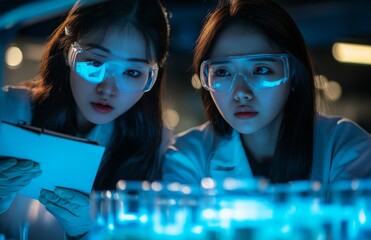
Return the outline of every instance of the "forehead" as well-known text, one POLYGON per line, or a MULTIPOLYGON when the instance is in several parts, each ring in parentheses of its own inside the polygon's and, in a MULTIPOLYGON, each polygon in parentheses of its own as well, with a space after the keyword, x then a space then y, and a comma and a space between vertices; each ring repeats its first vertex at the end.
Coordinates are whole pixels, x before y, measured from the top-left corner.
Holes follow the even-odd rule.
POLYGON ((242 25, 241 23, 237 23, 227 27, 218 35, 210 52, 210 58, 229 56, 233 55, 233 56, 254 54, 271 53, 279 53, 279 51, 275 48, 264 34, 251 27, 242 25))
POLYGON ((141 33, 130 25, 125 25, 127 26, 121 29, 115 28, 111 28, 106 31, 104 37, 100 36, 100 33, 96 32, 93 32, 82 37, 79 41, 81 44, 86 45, 93 44, 98 45, 107 50, 107 54, 124 59, 136 58, 141 59, 145 59, 149 60, 150 53, 147 53, 148 48, 146 47, 146 43, 141 33))

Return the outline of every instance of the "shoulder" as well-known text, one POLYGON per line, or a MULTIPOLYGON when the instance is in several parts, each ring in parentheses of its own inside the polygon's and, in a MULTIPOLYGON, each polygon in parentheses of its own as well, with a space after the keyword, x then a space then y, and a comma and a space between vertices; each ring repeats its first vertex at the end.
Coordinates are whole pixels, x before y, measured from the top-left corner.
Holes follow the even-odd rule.
POLYGON ((31 94, 28 88, 24 87, 14 86, 4 86, 0 92, 1 104, 1 119, 12 122, 24 121, 29 123, 31 119, 31 94))
POLYGON ((210 151, 216 140, 216 133, 209 122, 205 122, 204 124, 194 127, 179 133, 175 135, 172 143, 168 149, 171 152, 176 152, 188 155, 196 156, 200 156, 206 154, 210 151))
POLYGON ((163 127, 162 130, 161 142, 159 152, 160 157, 161 159, 168 147, 174 143, 174 136, 172 130, 166 127, 163 127))
POLYGON ((205 122, 204 124, 191 128, 180 133, 176 135, 175 136, 175 141, 177 144, 192 143, 197 143, 201 141, 203 142, 206 139, 211 139, 215 136, 215 132, 212 127, 210 123, 211 122, 205 122))
POLYGON ((209 123, 205 123, 187 130, 176 135, 172 145, 170 145, 165 155, 163 167, 162 169, 164 181, 175 181, 183 183, 187 183, 198 184, 201 178, 205 176, 206 166, 207 160, 212 148, 214 132, 209 123))
POLYGON ((315 159, 329 159, 329 163, 331 167, 331 181, 342 179, 349 179, 356 178, 371 177, 371 135, 357 124, 349 119, 341 117, 325 116, 318 116, 316 122, 315 146, 316 150, 315 159))
POLYGON ((318 134, 335 135, 340 134, 345 135, 349 134, 350 135, 356 135, 363 136, 369 139, 370 135, 370 134, 355 122, 349 119, 343 117, 337 116, 330 116, 318 115, 316 118, 316 133, 318 134))
POLYGON ((371 141, 371 135, 365 130, 352 120, 345 118, 341 117, 329 116, 322 116, 318 115, 316 119, 316 127, 315 138, 317 142, 316 144, 325 145, 328 147, 334 148, 339 150, 349 148, 355 145, 362 143, 366 146, 370 147, 371 141))
MULTIPOLYGON (((192 153, 190 152, 195 151, 202 149, 205 150, 213 138, 213 130, 209 122, 207 122, 203 124, 196 127, 191 128, 175 135, 173 139, 171 146, 170 144, 169 150, 192 153), (200 148, 200 145, 203 145, 203 148, 200 148)), ((195 154, 199 154, 201 153, 197 153, 195 154)))
POLYGON ((4 96, 11 97, 30 97, 30 91, 28 87, 19 86, 7 85, 1 89, 1 91, 4 96))

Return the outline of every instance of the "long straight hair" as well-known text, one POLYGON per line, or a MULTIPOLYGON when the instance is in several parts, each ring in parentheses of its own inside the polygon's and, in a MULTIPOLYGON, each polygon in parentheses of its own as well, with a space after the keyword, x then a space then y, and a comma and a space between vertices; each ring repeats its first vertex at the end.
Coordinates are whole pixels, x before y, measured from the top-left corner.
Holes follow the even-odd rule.
MULTIPOLYGON (((219 34, 227 27, 237 22, 253 28, 261 32, 282 52, 290 55, 291 80, 294 91, 291 91, 285 106, 284 113, 274 155, 269 177, 272 182, 286 182, 294 180, 308 179, 311 173, 313 153, 313 136, 315 112, 315 91, 313 75, 313 64, 307 47, 300 31, 294 21, 285 10, 275 3, 269 0, 233 0, 220 5, 212 12, 206 18, 195 47, 193 66, 195 73, 199 75, 201 62, 207 59, 219 34)), ((231 134, 232 128, 223 118, 212 99, 209 91, 201 88, 201 95, 205 110, 206 118, 211 122, 214 129, 221 135, 231 134)))
POLYGON ((161 94, 165 77, 165 64, 167 56, 169 27, 165 10, 158 0, 107 0, 97 4, 86 6, 88 0, 77 2, 68 14, 66 18, 50 37, 48 41, 40 63, 38 77, 27 84, 31 87, 33 99, 33 115, 32 124, 37 126, 72 135, 77 135, 76 104, 71 91, 69 80, 70 69, 65 62, 65 57, 72 43, 79 40, 83 36, 90 34, 99 37, 98 41, 103 41, 105 35, 112 31, 124 31, 128 25, 132 27, 142 35, 145 41, 148 58, 156 60, 159 66, 157 81, 151 90, 145 93, 141 99, 129 110, 114 120, 114 129, 111 143, 107 148, 104 156, 105 164, 101 166, 94 184, 95 189, 113 189, 119 179, 136 180, 152 180, 159 177, 158 151, 161 141, 163 123, 162 116, 161 94))

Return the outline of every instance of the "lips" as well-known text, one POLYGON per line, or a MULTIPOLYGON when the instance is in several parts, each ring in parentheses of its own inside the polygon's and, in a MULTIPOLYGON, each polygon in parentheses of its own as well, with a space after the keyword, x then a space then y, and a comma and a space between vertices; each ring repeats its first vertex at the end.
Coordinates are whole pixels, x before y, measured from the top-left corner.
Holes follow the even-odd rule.
POLYGON ((104 103, 96 102, 92 102, 91 104, 94 110, 100 113, 104 113, 105 114, 111 112, 113 109, 113 107, 108 104, 104 103))
POLYGON ((235 116, 236 117, 240 119, 248 119, 256 116, 257 114, 258 116, 258 112, 253 109, 252 107, 246 106, 241 106, 236 109, 234 114, 235 116))

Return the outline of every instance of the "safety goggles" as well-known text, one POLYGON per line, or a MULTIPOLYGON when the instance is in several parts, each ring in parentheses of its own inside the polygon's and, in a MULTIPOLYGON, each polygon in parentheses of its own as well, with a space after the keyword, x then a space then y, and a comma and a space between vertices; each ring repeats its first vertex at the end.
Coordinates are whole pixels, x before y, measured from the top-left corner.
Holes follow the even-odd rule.
POLYGON ((85 80, 91 83, 96 84, 103 82, 107 78, 113 76, 116 81, 117 88, 123 92, 146 92, 150 90, 154 84, 156 80, 158 72, 158 65, 154 64, 153 66, 143 63, 123 60, 111 57, 108 57, 82 48, 76 41, 75 43, 71 45, 68 55, 68 63, 72 70, 85 80))
POLYGON ((232 90, 235 84, 237 77, 241 76, 252 89, 261 90, 278 86, 287 82, 290 76, 289 61, 289 56, 286 54, 255 54, 257 55, 236 56, 232 56, 207 60, 201 63, 200 76, 202 85, 206 90, 223 93, 227 93, 232 90))

